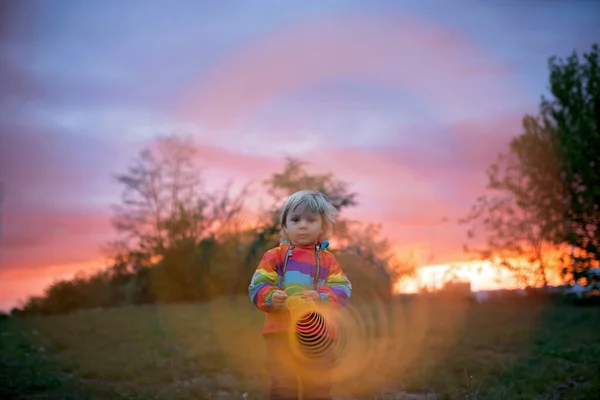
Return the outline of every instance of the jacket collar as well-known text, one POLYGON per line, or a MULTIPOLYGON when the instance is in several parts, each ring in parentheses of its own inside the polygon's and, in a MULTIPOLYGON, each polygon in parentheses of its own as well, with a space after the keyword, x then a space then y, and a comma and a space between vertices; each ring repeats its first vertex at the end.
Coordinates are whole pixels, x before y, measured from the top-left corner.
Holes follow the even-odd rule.
MULTIPOLYGON (((321 250, 325 250, 329 245, 329 242, 326 240, 319 240, 315 245, 319 245, 321 250)), ((280 244, 291 245, 291 243, 283 238, 279 238, 278 241, 278 245, 280 244)), ((294 247, 301 248, 314 248, 314 245, 309 245, 307 246, 296 246, 294 247)))

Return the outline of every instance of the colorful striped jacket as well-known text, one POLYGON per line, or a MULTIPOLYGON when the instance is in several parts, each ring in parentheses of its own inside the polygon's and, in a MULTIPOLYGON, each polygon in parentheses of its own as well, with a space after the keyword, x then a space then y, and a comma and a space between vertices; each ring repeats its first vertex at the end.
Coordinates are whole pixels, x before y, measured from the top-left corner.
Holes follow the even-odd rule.
MULTIPOLYGON (((289 309, 275 310, 272 305, 271 297, 278 288, 285 291, 290 296, 305 290, 315 290, 320 294, 321 303, 334 307, 341 307, 345 306, 351 295, 352 286, 332 253, 320 248, 321 244, 306 246, 293 246, 287 265, 286 271, 283 271, 286 255, 290 249, 290 244, 282 241, 278 246, 266 252, 262 258, 252 278, 249 288, 249 295, 256 307, 265 313, 265 321, 262 334, 287 331, 290 323, 289 309), (318 280, 314 281, 318 270, 318 280)), ((322 247, 326 247, 328 243, 324 242, 322 247)))

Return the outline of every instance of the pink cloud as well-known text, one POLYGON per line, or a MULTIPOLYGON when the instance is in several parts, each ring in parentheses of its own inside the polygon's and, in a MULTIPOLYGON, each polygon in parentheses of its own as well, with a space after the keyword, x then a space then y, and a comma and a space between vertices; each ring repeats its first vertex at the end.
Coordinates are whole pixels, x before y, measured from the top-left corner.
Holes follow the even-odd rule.
POLYGON ((272 157, 260 156, 222 148, 215 146, 199 144, 197 147, 198 153, 198 165, 207 172, 218 171, 223 175, 228 175, 237 180, 244 181, 259 178, 265 178, 283 164, 281 158, 276 153, 272 157))
POLYGON ((455 31, 442 29, 396 16, 366 16, 316 20, 273 32, 248 44, 215 66, 212 73, 205 76, 182 102, 182 115, 205 126, 210 131, 230 131, 247 118, 262 104, 287 93, 302 89, 313 84, 343 77, 355 77, 407 91, 426 103, 433 114, 444 116, 500 104, 517 91, 506 82, 498 83, 495 79, 479 80, 483 76, 508 77, 511 71, 490 61, 488 55, 477 47, 466 37, 455 31))

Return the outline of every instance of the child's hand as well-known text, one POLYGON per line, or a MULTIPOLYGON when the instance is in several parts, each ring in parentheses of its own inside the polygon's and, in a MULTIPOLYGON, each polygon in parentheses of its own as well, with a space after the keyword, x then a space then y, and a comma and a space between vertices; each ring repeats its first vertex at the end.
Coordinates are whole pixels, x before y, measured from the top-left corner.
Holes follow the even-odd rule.
POLYGON ((281 290, 277 290, 272 296, 272 304, 275 309, 279 310, 284 308, 288 297, 287 293, 281 290))
POLYGON ((318 292, 313 290, 306 290, 308 291, 303 291, 302 293, 306 298, 310 299, 315 302, 319 302, 320 300, 320 296, 318 292))

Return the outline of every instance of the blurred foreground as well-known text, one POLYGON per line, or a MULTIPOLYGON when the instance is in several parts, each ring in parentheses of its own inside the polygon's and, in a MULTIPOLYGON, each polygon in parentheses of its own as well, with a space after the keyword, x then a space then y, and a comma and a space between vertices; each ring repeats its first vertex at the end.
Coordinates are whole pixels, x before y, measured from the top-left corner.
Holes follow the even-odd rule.
MULTIPOLYGON (((340 399, 430 399, 437 398, 502 399, 597 399, 600 392, 600 342, 597 335, 600 317, 596 307, 576 307, 549 300, 518 299, 482 303, 424 295, 398 298, 391 303, 354 301, 341 317, 347 343, 334 394, 340 399)), ((43 399, 242 399, 265 399, 268 383, 264 362, 264 346, 260 331, 263 316, 244 297, 224 298, 201 304, 135 306, 103 310, 87 310, 61 316, 6 318, 1 323, 0 393, 2 398, 43 399)))

